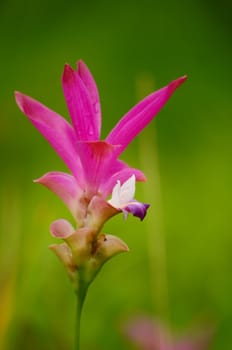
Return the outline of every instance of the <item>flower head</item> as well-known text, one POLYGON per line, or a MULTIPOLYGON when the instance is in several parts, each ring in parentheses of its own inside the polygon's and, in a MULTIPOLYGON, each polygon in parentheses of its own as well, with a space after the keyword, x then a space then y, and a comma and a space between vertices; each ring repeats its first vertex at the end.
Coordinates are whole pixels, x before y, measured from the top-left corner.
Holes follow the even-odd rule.
MULTIPOLYGON (((120 155, 140 131, 153 119, 175 90, 186 80, 185 76, 173 81, 167 86, 149 95, 129 111, 118 123, 108 135, 104 141, 100 141, 101 119, 101 110, 98 90, 92 75, 82 60, 77 63, 77 70, 72 69, 69 65, 65 65, 62 79, 63 91, 72 122, 72 126, 62 117, 35 100, 21 93, 16 92, 16 101, 20 109, 24 112, 35 127, 42 133, 70 170, 71 174, 59 172, 50 172, 36 180, 57 194, 66 204, 80 226, 84 225, 88 206, 94 196, 99 196, 105 200, 114 191, 113 199, 109 203, 114 207, 116 193, 120 187, 120 194, 127 187, 129 179, 133 178, 133 182, 145 180, 145 176, 140 170, 131 168, 119 159, 120 155)), ((137 202, 132 201, 124 210, 118 206, 118 211, 131 212, 137 216, 137 202)), ((147 205, 143 207, 145 217, 147 205)), ((138 216, 142 218, 139 210, 138 216)))
POLYGON ((63 256, 64 261, 73 261, 68 258, 73 251, 73 239, 69 240, 69 236, 78 235, 78 239, 79 249, 84 243, 86 250, 79 252, 82 257, 90 256, 94 250, 95 256, 99 256, 96 251, 100 246, 102 253, 110 243, 124 251, 125 249, 118 240, 113 240, 111 235, 107 243, 101 236, 97 242, 101 228, 106 220, 118 213, 123 212, 125 217, 130 213, 142 220, 145 216, 149 205, 136 201, 134 197, 136 181, 145 181, 145 176, 140 170, 132 168, 118 158, 137 135, 157 114, 176 89, 186 80, 186 76, 179 78, 163 88, 147 96, 127 113, 123 117, 107 136, 105 140, 100 140, 101 122, 101 112, 99 95, 97 87, 93 77, 83 61, 79 61, 75 70, 66 64, 63 71, 62 83, 65 99, 71 119, 72 125, 62 117, 39 102, 19 92, 15 93, 17 103, 21 111, 25 113, 31 122, 48 141, 69 169, 71 174, 55 171, 47 173, 35 181, 43 185, 60 197, 70 210, 77 224, 77 230, 72 229, 66 222, 59 220, 52 227, 52 234, 67 241, 67 245, 60 248, 52 247, 59 257, 63 256), (107 200, 111 193, 113 198, 107 200))

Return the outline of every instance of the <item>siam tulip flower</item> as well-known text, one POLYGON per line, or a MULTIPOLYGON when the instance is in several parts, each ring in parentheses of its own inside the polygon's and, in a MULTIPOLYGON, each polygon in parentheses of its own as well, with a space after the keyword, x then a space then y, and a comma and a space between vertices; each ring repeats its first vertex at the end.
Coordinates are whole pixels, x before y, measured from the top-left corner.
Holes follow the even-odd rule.
POLYGON ((186 80, 186 75, 173 81, 168 85, 146 97, 128 112, 121 119, 104 140, 100 140, 101 122, 101 112, 99 94, 95 81, 87 67, 83 62, 79 61, 76 70, 65 64, 62 80, 63 91, 71 119, 72 125, 58 114, 32 98, 19 92, 15 92, 16 102, 21 110, 51 145, 69 169, 70 173, 55 171, 47 173, 35 181, 43 185, 60 197, 72 214, 76 223, 75 229, 66 219, 59 219, 52 223, 50 229, 52 235, 57 238, 61 238, 64 242, 60 244, 54 244, 50 247, 61 260, 73 284, 78 297, 79 317, 88 286, 106 261, 120 252, 128 251, 127 245, 117 237, 100 232, 106 220, 117 214, 123 212, 125 219, 129 213, 143 220, 146 214, 149 205, 138 201, 134 198, 136 181, 146 181, 145 175, 139 170, 132 168, 120 159, 121 155, 131 142, 153 119, 178 87, 186 80))
MULTIPOLYGON (((130 167, 118 158, 129 144, 146 125, 154 118, 176 89, 186 80, 186 75, 172 82, 167 86, 149 95, 129 111, 118 123, 108 135, 104 141, 100 141, 101 119, 101 113, 99 96, 96 84, 89 70, 83 62, 79 60, 77 71, 73 70, 69 65, 65 65, 62 81, 65 98, 72 122, 73 127, 63 118, 37 101, 16 91, 16 101, 19 107, 28 117, 31 122, 43 135, 49 142, 67 166, 72 175, 60 172, 50 172, 35 181, 45 186, 57 194, 65 203, 73 215, 79 227, 87 226, 91 215, 87 215, 88 209, 92 208, 92 216, 95 208, 92 202, 97 201, 98 205, 106 206, 103 222, 99 222, 99 227, 110 216, 122 211, 131 213, 143 219, 146 214, 148 205, 133 200, 128 203, 123 202, 123 209, 118 201, 118 206, 112 205, 112 200, 107 202, 108 197, 119 183, 123 184, 132 177, 139 181, 145 181, 145 176, 141 171, 130 167)), ((131 191, 134 192, 135 181, 130 181, 131 191)))

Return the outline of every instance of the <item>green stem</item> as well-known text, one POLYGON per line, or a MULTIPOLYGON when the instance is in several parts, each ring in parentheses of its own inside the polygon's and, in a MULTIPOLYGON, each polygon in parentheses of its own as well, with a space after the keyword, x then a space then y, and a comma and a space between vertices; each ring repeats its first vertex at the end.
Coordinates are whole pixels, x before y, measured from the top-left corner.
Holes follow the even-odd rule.
POLYGON ((81 318, 82 310, 88 287, 88 285, 82 281, 80 282, 83 282, 79 284, 79 287, 77 291, 76 292, 77 299, 76 316, 76 324, 75 343, 75 350, 79 350, 80 348, 80 330, 81 318))

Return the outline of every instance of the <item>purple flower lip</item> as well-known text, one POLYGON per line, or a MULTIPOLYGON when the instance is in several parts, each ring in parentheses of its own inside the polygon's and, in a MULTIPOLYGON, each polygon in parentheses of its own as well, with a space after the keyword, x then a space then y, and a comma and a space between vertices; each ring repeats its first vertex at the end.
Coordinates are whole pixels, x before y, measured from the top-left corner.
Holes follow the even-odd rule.
MULTIPOLYGON (((117 181, 123 184, 134 175, 136 181, 145 181, 146 177, 141 171, 130 167, 118 158, 140 131, 141 131, 150 123, 178 87, 186 80, 186 76, 180 77, 161 89, 150 94, 125 114, 104 140, 100 140, 101 124, 101 113, 100 100, 97 86, 91 73, 83 61, 78 61, 76 71, 66 63, 62 78, 62 84, 67 107, 72 121, 72 125, 61 116, 34 99, 19 92, 15 92, 16 102, 21 110, 38 130, 48 141, 69 169, 71 174, 56 171, 47 173, 36 181, 51 190, 62 199, 77 220, 84 212, 84 202, 89 203, 94 196, 98 195, 105 199, 111 194, 117 181)), ((145 216, 148 205, 133 201, 120 210, 124 212, 130 212, 142 220, 145 216)))
POLYGON ((150 204, 147 204, 139 202, 135 200, 133 201, 132 201, 124 208, 122 210, 126 215, 126 217, 128 213, 131 213, 132 215, 137 217, 140 218, 141 221, 145 218, 147 211, 150 206, 150 204))

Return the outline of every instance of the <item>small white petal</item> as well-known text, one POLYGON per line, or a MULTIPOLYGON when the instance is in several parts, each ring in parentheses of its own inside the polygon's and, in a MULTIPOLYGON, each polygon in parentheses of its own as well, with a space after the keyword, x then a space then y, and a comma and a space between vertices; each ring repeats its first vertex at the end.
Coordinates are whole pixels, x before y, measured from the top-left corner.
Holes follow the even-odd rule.
POLYGON ((134 174, 128 180, 124 182, 122 186, 121 185, 119 179, 113 189, 112 193, 112 197, 108 202, 109 204, 118 209, 123 207, 124 206, 133 199, 135 192, 135 183, 136 179, 134 174))
POLYGON ((120 191, 121 185, 119 179, 113 189, 112 194, 112 198, 107 202, 111 205, 116 208, 118 208, 120 205, 120 191))
POLYGON ((121 186, 120 195, 120 204, 121 206, 124 205, 129 202, 134 198, 135 192, 135 184, 136 178, 135 180, 135 175, 133 175, 121 186))

